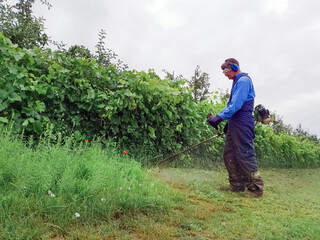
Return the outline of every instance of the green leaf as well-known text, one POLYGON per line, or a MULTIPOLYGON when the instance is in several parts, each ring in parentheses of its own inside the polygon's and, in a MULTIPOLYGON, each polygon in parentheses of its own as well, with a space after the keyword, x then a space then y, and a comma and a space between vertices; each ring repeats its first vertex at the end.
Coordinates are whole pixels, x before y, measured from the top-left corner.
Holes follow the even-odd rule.
POLYGON ((166 111, 167 115, 168 114, 169 119, 172 119, 172 112, 167 110, 166 111))
POLYGON ((127 128, 128 133, 133 133, 135 130, 132 126, 128 125, 127 128))
POLYGON ((124 96, 130 97, 135 95, 131 92, 129 91, 131 90, 126 89, 124 93, 124 96))
POLYGON ((33 110, 27 107, 22 107, 22 111, 20 111, 28 116, 30 116, 30 115, 32 111, 33 110))
POLYGON ((150 126, 148 126, 149 134, 150 137, 152 138, 156 138, 155 134, 155 130, 150 126))
POLYGON ((36 110, 41 113, 42 112, 44 112, 46 108, 44 103, 39 101, 36 101, 36 110))
POLYGON ((23 58, 25 54, 24 52, 15 52, 13 55, 13 56, 17 62, 23 58))
POLYGON ((8 66, 9 72, 12 74, 17 74, 17 68, 14 66, 8 66))
POLYGON ((105 107, 105 104, 100 104, 96 106, 98 107, 96 108, 101 108, 101 109, 105 107))
POLYGON ((22 124, 22 126, 27 127, 29 123, 28 119, 26 119, 22 124))
POLYGON ((8 99, 12 102, 19 101, 23 100, 21 98, 17 93, 13 92, 9 94, 8 99))
POLYGON ((33 118, 29 118, 27 119, 30 123, 34 123, 35 121, 35 119, 33 118))
POLYGON ((78 141, 79 140, 81 140, 81 134, 78 130, 74 132, 75 139, 78 141))
POLYGON ((38 84, 40 85, 35 85, 35 87, 36 91, 40 94, 46 94, 48 87, 48 85, 44 85, 43 83, 42 85, 38 84))
POLYGON ((183 124, 182 123, 180 124, 177 126, 176 125, 176 130, 179 132, 183 131, 182 130, 183 124))
POLYGON ((8 103, 9 102, 5 101, 1 103, 0 106, 0 112, 8 108, 8 103))
POLYGON ((43 120, 46 122, 50 122, 50 119, 48 117, 44 116, 43 115, 43 120))
POLYGON ((35 121, 33 124, 34 129, 37 133, 41 134, 43 130, 42 129, 42 125, 40 121, 35 121))
POLYGON ((0 99, 6 99, 8 96, 8 92, 6 90, 2 89, 0 91, 0 99))
POLYGON ((95 97, 95 93, 93 89, 89 89, 91 90, 88 90, 88 94, 87 98, 90 99, 94 99, 95 97))
POLYGON ((4 117, 0 117, 0 122, 4 123, 8 123, 8 119, 4 117))
POLYGON ((67 69, 64 68, 59 71, 61 73, 67 73, 71 72, 67 69))

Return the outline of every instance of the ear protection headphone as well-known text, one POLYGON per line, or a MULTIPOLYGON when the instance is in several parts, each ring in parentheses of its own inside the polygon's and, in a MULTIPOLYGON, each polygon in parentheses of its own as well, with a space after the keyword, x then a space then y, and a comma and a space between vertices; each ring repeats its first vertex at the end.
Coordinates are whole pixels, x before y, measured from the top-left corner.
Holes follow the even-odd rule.
POLYGON ((231 65, 231 67, 232 71, 237 72, 239 69, 238 65, 236 63, 230 62, 226 62, 226 63, 231 65))

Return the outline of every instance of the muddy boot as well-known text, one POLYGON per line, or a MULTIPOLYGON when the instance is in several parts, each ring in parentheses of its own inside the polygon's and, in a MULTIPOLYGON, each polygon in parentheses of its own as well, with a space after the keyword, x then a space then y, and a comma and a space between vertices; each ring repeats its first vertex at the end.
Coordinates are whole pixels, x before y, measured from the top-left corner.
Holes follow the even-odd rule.
POLYGON ((250 191, 249 189, 249 193, 250 193, 249 197, 254 198, 262 198, 263 196, 263 191, 258 191, 260 190, 256 191, 250 191))
POLYGON ((245 187, 243 186, 244 187, 238 186, 233 186, 232 185, 228 186, 220 187, 220 190, 223 191, 239 192, 243 192, 245 191, 245 187))
POLYGON ((231 189, 232 192, 244 192, 245 191, 245 187, 243 186, 232 186, 231 189))

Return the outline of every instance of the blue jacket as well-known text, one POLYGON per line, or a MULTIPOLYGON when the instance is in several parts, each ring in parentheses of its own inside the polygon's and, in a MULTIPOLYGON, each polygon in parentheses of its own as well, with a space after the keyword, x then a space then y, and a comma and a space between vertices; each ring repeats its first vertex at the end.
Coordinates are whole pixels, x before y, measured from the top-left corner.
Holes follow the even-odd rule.
MULTIPOLYGON (((223 120, 225 120, 230 118, 239 110, 243 107, 244 103, 248 102, 249 101, 253 103, 253 102, 255 95, 254 87, 251 79, 248 75, 247 73, 238 73, 233 79, 233 83, 231 91, 231 95, 228 101, 226 108, 225 108, 217 115, 223 120)), ((249 104, 252 105, 253 107, 253 104, 249 104)), ((251 113, 253 110, 252 108, 251 113)))

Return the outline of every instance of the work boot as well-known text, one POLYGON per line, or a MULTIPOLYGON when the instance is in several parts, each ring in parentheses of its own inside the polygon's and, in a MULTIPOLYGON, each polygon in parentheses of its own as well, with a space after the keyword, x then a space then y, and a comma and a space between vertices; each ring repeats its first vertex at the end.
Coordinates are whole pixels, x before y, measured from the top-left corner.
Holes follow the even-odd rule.
POLYGON ((257 198, 261 198, 263 195, 263 182, 261 181, 262 182, 258 182, 252 183, 248 185, 247 184, 247 188, 250 193, 250 197, 257 198))
POLYGON ((250 191, 249 189, 249 193, 250 193, 249 197, 254 198, 262 198, 263 194, 263 191, 258 191, 260 190, 254 191, 250 191))
POLYGON ((245 191, 245 187, 243 186, 232 186, 231 189, 232 192, 244 192, 245 191))
POLYGON ((235 186, 229 185, 231 186, 220 187, 220 190, 224 191, 239 192, 243 192, 245 191, 245 187, 243 186, 235 186))

